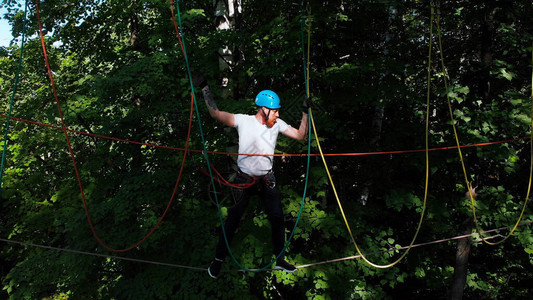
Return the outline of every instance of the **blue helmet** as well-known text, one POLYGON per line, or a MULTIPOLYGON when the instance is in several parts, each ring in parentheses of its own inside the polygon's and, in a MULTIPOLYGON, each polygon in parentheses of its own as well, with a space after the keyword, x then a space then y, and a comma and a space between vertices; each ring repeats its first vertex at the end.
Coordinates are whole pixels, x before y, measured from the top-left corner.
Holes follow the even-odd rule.
POLYGON ((266 107, 270 109, 277 109, 281 108, 279 96, 274 92, 270 90, 264 90, 260 92, 259 92, 255 99, 255 104, 258 106, 262 107, 266 107))

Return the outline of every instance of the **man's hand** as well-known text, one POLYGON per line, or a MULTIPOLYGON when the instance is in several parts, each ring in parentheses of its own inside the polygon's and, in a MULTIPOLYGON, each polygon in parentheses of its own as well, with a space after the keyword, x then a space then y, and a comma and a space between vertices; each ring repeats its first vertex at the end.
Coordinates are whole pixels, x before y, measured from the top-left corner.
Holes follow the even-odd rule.
POLYGON ((310 108, 314 107, 314 103, 311 98, 306 96, 302 105, 302 112, 306 114, 308 114, 308 112, 310 108))
POLYGON ((203 96, 207 106, 210 109, 217 111, 218 109, 217 105, 211 92, 209 89, 207 82, 203 75, 199 72, 194 72, 192 75, 192 81, 194 86, 200 88, 202 91, 203 96))
POLYGON ((208 84, 206 80, 202 74, 198 72, 196 72, 192 74, 192 81, 194 86, 199 88, 202 89, 203 89, 208 86, 208 84))

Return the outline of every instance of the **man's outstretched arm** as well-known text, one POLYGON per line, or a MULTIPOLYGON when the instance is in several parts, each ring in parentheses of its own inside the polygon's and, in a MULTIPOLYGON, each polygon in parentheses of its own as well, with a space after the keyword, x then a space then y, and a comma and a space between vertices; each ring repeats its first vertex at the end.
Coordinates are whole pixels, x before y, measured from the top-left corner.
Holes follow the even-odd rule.
POLYGON ((297 129, 291 126, 288 127, 283 134, 288 137, 298 140, 304 140, 307 138, 308 128, 308 114, 303 112, 301 122, 299 128, 297 129))
POLYGON ((234 114, 219 110, 217 106, 213 96, 210 90, 208 85, 205 85, 202 89, 202 93, 207 107, 209 111, 209 113, 214 119, 219 121, 227 126, 234 127, 235 122, 234 121, 234 114))
POLYGON ((314 104, 311 98, 307 97, 306 97, 302 106, 302 111, 303 113, 300 125, 298 129, 294 128, 290 126, 285 131, 283 134, 291 138, 298 140, 305 140, 307 137, 308 129, 309 131, 308 124, 309 124, 308 119, 308 114, 309 108, 313 108, 314 104))

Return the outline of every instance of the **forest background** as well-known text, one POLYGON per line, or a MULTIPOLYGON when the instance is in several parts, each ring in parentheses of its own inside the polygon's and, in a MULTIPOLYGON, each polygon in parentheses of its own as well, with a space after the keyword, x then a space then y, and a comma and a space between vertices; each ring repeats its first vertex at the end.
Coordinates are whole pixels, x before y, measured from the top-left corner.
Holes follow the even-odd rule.
MULTIPOLYGON (((305 204, 294 235, 287 249, 288 260, 302 268, 292 274, 270 271, 255 273, 239 272, 231 259, 226 260, 221 277, 213 281, 206 273, 220 229, 214 190, 224 215, 232 201, 229 188, 211 181, 202 171, 207 169, 202 149, 201 123, 208 151, 235 152, 236 132, 212 121, 197 90, 199 115, 194 116, 188 154, 174 148, 185 148, 191 106, 187 65, 175 31, 169 2, 158 0, 41 0, 39 5, 48 57, 67 127, 75 131, 150 144, 135 144, 73 132, 69 134, 90 216, 100 240, 111 248, 124 249, 138 242, 157 224, 172 197, 173 201, 157 230, 142 244, 125 253, 111 253, 98 243, 91 232, 51 86, 38 33, 36 1, 28 1, 26 20, 23 1, 5 0, 2 4, 15 37, 9 46, 0 48, 0 92, 4 132, 11 98, 14 104, 9 128, 0 204, 0 299, 303 299, 533 299, 533 246, 531 206, 527 203, 521 225, 505 243, 492 246, 481 241, 474 223, 470 199, 457 149, 430 151, 427 207, 416 243, 438 242, 414 248, 392 268, 376 269, 358 258, 327 261, 357 255, 320 157, 311 156, 305 204), (19 63, 23 27, 26 35, 17 91, 12 94, 19 63), (184 156, 185 166, 175 197, 172 193, 184 156), (55 126, 45 127, 24 120, 55 126)), ((384 265, 397 259, 414 235, 423 209, 426 168, 424 155, 427 109, 429 113, 429 148, 454 147, 455 139, 446 99, 449 95, 461 145, 479 145, 462 149, 468 180, 474 184, 478 226, 485 230, 507 227, 490 233, 494 242, 507 235, 518 219, 528 192, 530 161, 533 4, 530 0, 444 1, 250 1, 179 1, 180 10, 189 65, 206 76, 222 110, 237 113, 254 113, 253 97, 261 89, 273 89, 282 97, 281 119, 298 126, 306 87, 302 47, 310 33, 309 84, 317 130, 324 153, 368 153, 372 155, 326 156, 342 206, 358 245, 371 261, 384 265), (427 108, 429 40, 432 26, 433 34, 429 104, 427 108), (436 20, 442 30, 442 51, 437 41, 436 20), (418 152, 375 154, 399 150, 423 150, 418 152), (442 52, 447 77, 439 63, 442 52), (448 93, 443 79, 448 78, 448 93)), ((271 262, 270 227, 258 201, 252 201, 232 246, 236 258, 248 268, 259 268, 271 262)), ((276 157, 274 166, 286 213, 287 237, 297 219, 305 186, 307 156, 276 157)), ((234 156, 210 153, 209 160, 228 179, 234 171, 234 156)), ((307 154, 307 143, 279 137, 278 154, 307 154)), ((310 153, 318 153, 316 138, 313 134, 310 153)))

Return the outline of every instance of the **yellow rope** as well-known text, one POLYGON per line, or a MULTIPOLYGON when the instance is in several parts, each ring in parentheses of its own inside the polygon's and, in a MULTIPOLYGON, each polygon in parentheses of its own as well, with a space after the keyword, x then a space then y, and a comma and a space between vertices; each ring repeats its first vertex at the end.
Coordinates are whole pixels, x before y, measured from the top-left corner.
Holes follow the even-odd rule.
MULTIPOLYGON (((483 232, 477 219, 474 196, 472 192, 470 180, 468 180, 468 176, 460 146, 459 139, 455 123, 455 120, 449 96, 449 89, 447 79, 447 72, 444 63, 442 43, 441 38, 440 17, 440 13, 437 18, 437 27, 439 47, 441 66, 443 73, 446 97, 447 101, 452 125, 455 138, 460 159, 465 179, 466 185, 471 202, 471 206, 473 213, 473 217, 476 228, 478 232, 483 232)), ((531 100, 532 98, 531 115, 531 137, 530 141, 531 147, 531 160, 529 181, 527 193, 525 201, 519 217, 516 223, 508 235, 499 241, 495 242, 488 241, 483 235, 480 235, 482 240, 487 244, 492 245, 497 245, 504 242, 506 240, 511 236, 519 225, 520 222, 526 209, 530 194, 533 175, 533 72, 532 75, 532 93, 531 100)), ((533 66, 533 48, 532 50, 532 68, 533 66)))
POLYGON ((426 127, 425 140, 426 154, 425 159, 426 165, 424 198, 422 210, 417 228, 413 238, 405 252, 395 261, 389 264, 381 265, 371 262, 362 252, 356 242, 343 209, 328 167, 323 153, 317 133, 311 108, 310 113, 310 118, 312 122, 313 131, 315 136, 318 148, 336 199, 341 213, 353 244, 362 259, 368 264, 376 268, 382 269, 389 268, 397 264, 406 256, 413 245, 419 233, 423 220, 426 208, 428 191, 429 175, 429 141, 428 143, 429 135, 428 136, 429 128, 429 116, 431 69, 431 53, 432 43, 433 21, 434 10, 432 6, 431 13, 429 44, 428 67, 428 75, 427 79, 428 83, 427 92, 426 119, 426 127))

